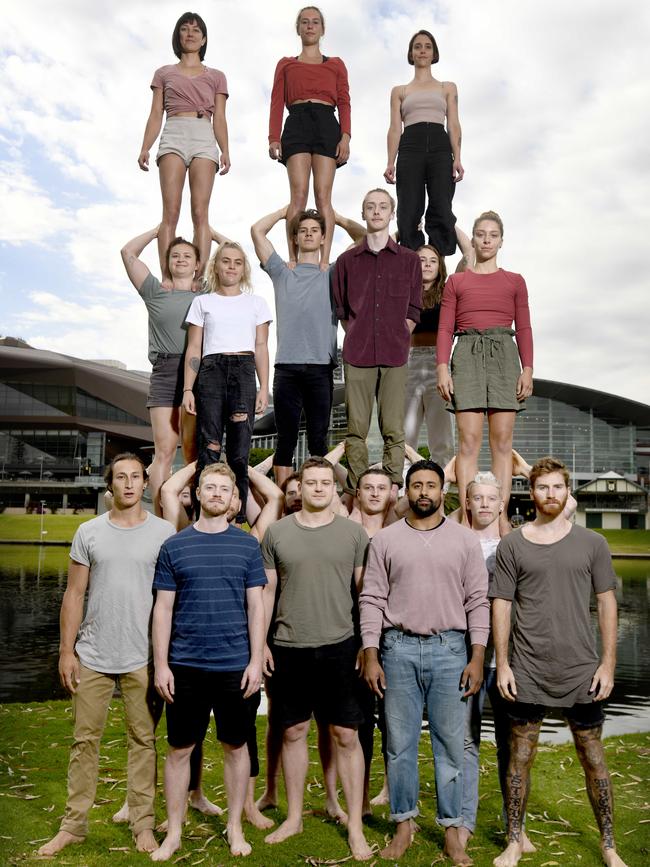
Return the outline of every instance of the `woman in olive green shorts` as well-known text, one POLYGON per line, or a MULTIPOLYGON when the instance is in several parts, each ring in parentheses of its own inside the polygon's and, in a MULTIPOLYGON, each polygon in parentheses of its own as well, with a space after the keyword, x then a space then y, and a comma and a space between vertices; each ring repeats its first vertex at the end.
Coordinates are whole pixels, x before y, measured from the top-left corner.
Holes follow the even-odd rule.
POLYGON ((478 459, 482 438, 484 417, 487 412, 493 474, 499 479, 506 508, 502 514, 503 531, 508 529, 507 508, 511 485, 512 465, 512 436, 516 413, 524 409, 524 400, 532 394, 533 344, 526 284, 522 276, 499 268, 496 259, 503 240, 503 224, 498 214, 489 210, 478 217, 471 233, 476 263, 464 272, 451 275, 444 289, 438 335, 438 391, 455 414, 458 431, 458 450, 456 468, 460 502, 464 502, 466 486, 478 471, 478 459), (458 339, 448 370, 454 334, 458 339))

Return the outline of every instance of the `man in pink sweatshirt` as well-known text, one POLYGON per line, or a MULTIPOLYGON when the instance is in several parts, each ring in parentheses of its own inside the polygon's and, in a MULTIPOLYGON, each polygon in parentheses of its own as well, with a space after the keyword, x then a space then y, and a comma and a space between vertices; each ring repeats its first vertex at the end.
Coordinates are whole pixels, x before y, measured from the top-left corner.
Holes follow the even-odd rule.
POLYGON ((488 577, 480 544, 473 531, 445 519, 442 507, 444 472, 434 461, 420 461, 411 466, 405 479, 410 511, 405 518, 378 532, 371 542, 360 602, 361 633, 364 650, 364 677, 371 688, 385 700, 391 818, 397 822, 397 832, 381 857, 397 859, 408 849, 412 839, 412 819, 418 815, 418 747, 421 731, 423 709, 426 703, 435 768, 438 823, 445 828, 445 853, 457 864, 471 864, 457 833, 462 823, 462 774, 465 714, 464 699, 478 691, 482 681, 484 653, 489 631, 488 577), (468 663, 465 636, 469 630, 472 652, 468 663))

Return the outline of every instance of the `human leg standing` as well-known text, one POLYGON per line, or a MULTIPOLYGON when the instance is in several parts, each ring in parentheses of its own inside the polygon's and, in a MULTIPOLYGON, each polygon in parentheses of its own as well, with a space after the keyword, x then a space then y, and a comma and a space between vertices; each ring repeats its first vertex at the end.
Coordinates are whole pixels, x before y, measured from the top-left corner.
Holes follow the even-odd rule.
POLYGON ((294 237, 291 232, 292 221, 295 216, 306 208, 309 191, 310 177, 312 169, 312 155, 308 153, 295 153, 287 160, 286 165, 290 190, 290 202, 287 210, 286 221, 286 231, 290 262, 297 262, 297 250, 294 237))
MULTIPOLYGON (((458 448, 456 462, 456 475, 459 500, 461 504, 465 502, 467 486, 477 473, 478 469, 478 460, 482 439, 484 414, 482 410, 466 410, 464 411, 456 411, 455 417, 458 434, 458 448)), ((467 523, 465 509, 461 509, 462 523, 467 523)))
POLYGON ((328 437, 333 397, 333 369, 331 365, 305 365, 306 370, 301 377, 302 400, 305 414, 308 449, 311 456, 324 456, 328 451, 328 437))
POLYGON ((342 785, 346 800, 348 819, 347 825, 348 831, 348 840, 353 856, 358 860, 366 860, 371 854, 363 832, 362 818, 364 779, 364 759, 356 728, 331 725, 330 730, 336 745, 336 766, 342 785))
POLYGON ((209 204, 214 182, 217 166, 211 159, 197 157, 191 160, 188 173, 191 199, 191 213, 194 230, 193 241, 200 251, 200 263, 197 278, 202 276, 210 256, 211 236, 209 221, 209 204))
POLYGON ((282 842, 292 836, 301 833, 303 829, 302 816, 304 797, 304 789, 308 766, 307 736, 310 724, 309 720, 285 727, 282 749, 282 765, 285 782, 287 801, 287 818, 277 829, 265 838, 266 842, 272 844, 282 842))
POLYGON ((240 512, 236 519, 238 524, 245 521, 245 506, 248 496, 248 462, 255 417, 256 384, 255 377, 255 363, 252 355, 237 355, 228 357, 228 366, 226 402, 226 457, 229 465, 235 474, 241 503, 240 512))
POLYGON ((167 252, 170 243, 176 235, 176 229, 181 210, 182 194, 187 170, 184 160, 176 153, 167 153, 161 157, 158 163, 160 184, 163 204, 161 224, 157 236, 159 260, 163 281, 171 280, 167 262, 167 252))
POLYGON ((180 437, 180 407, 156 406, 149 409, 151 423, 154 442, 154 459, 148 471, 148 480, 154 509, 156 516, 163 517, 160 502, 160 490, 165 481, 169 478, 180 437))
POLYGON ((273 459, 274 463, 273 470, 276 484, 280 485, 293 472, 293 459, 299 433, 300 420, 303 407, 303 390, 300 384, 300 374, 298 365, 276 365, 273 383, 273 402, 277 436, 277 445, 273 459))
POLYGON ((406 382, 408 374, 408 368, 406 364, 398 367, 379 367, 379 384, 377 392, 377 411, 379 427, 384 441, 384 448, 382 464, 384 469, 390 473, 393 485, 401 487, 403 479, 404 455, 404 414, 406 382))
POLYGON ((197 478, 202 469, 210 463, 220 462, 224 427, 224 417, 227 410, 226 394, 227 376, 227 356, 216 354, 206 356, 202 359, 194 388, 196 398, 197 424, 197 478))
POLYGON ((349 468, 346 492, 354 496, 359 475, 368 467, 368 453, 366 441, 372 417, 372 410, 379 378, 379 367, 358 367, 345 363, 345 400, 348 429, 345 447, 349 468))
POLYGON ((427 206, 424 219, 425 230, 429 243, 433 246, 444 256, 452 255, 456 251, 455 218, 452 209, 452 202, 456 186, 453 177, 453 157, 448 135, 441 124, 428 124, 427 137, 426 174, 427 206))
POLYGON ((504 505, 499 521, 501 535, 509 531, 508 506, 512 481, 512 442, 513 432, 516 415, 515 411, 506 411, 488 410, 488 432, 492 463, 492 471, 501 484, 501 495, 504 505))
POLYGON ((425 206, 426 162, 421 129, 426 124, 413 124, 405 128, 400 141, 396 169, 397 215, 397 223, 400 243, 412 250, 418 250, 425 242, 425 237, 419 226, 425 206))
POLYGON ((436 385, 436 350, 434 346, 424 362, 427 369, 426 383, 421 396, 426 423, 427 437, 431 458, 444 467, 454 457, 454 445, 452 417, 445 407, 445 403, 438 392, 436 385))
POLYGON ((336 171, 336 161, 329 157, 318 154, 312 154, 312 167, 315 205, 318 212, 324 217, 326 228, 321 257, 321 264, 328 264, 333 238, 335 222, 331 198, 334 179, 336 171))
POLYGON ((412 347, 409 358, 407 379, 405 390, 404 429, 406 443, 411 447, 417 450, 421 427, 424 420, 424 411, 423 396, 426 385, 423 379, 419 356, 412 347))

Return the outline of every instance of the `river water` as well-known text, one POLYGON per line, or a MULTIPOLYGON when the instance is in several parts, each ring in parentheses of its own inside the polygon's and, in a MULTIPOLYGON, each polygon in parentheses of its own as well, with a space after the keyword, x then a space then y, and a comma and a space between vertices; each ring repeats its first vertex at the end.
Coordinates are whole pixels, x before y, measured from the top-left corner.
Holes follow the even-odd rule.
MULTIPOLYGON (((60 604, 66 585, 68 547, 0 546, 0 646, 5 648, 0 658, 0 702, 46 701, 66 696, 58 682, 58 619, 60 604)), ((620 577, 617 592, 619 611, 618 661, 615 687, 607 710, 606 735, 650 730, 650 560, 627 561, 615 559, 615 568, 620 577)), ((556 742, 568 739, 568 730, 560 720, 547 719, 542 730, 542 740, 556 742)), ((484 736, 492 735, 489 709, 484 722, 484 736)))

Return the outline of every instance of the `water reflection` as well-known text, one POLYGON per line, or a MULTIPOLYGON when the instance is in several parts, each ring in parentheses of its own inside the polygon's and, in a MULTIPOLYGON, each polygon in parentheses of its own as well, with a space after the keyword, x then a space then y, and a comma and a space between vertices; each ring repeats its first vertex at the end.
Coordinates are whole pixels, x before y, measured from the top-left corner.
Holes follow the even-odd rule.
MULTIPOLYGON (((58 679, 59 610, 66 583, 69 549, 57 547, 0 546, 0 644, 7 649, 0 657, 0 701, 43 701, 65 696, 58 679)), ((615 687, 609 704, 605 735, 650 730, 650 560, 638 561, 616 560, 615 567, 620 577, 617 590, 619 613, 618 660, 615 687)), ((556 742, 568 738, 568 728, 561 722, 548 719, 541 732, 544 740, 556 742)), ((488 708, 485 723, 485 737, 491 736, 491 722, 488 708)), ((592 616, 595 631, 597 623, 594 605, 592 616)))

